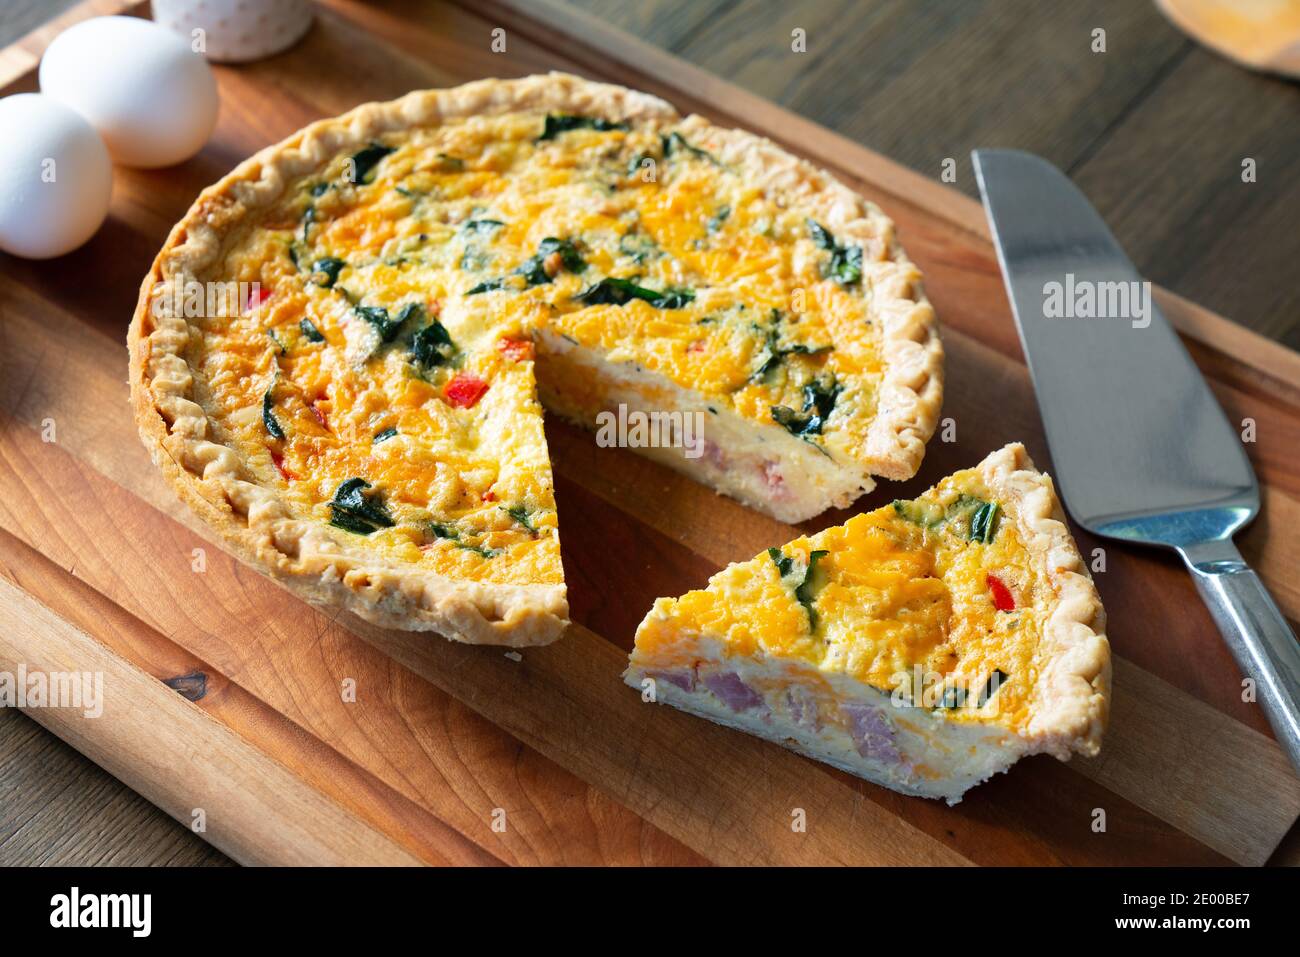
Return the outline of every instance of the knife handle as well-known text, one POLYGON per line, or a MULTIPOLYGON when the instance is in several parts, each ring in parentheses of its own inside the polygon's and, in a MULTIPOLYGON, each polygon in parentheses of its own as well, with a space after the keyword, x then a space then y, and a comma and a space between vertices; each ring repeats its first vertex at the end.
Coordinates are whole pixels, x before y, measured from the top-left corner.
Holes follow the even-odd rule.
POLYGON ((1230 539, 1187 546, 1178 549, 1193 577, 1199 591, 1226 643, 1244 674, 1256 681, 1258 697, 1280 744, 1289 757, 1293 767, 1300 771, 1300 643, 1259 577, 1245 562, 1230 539))

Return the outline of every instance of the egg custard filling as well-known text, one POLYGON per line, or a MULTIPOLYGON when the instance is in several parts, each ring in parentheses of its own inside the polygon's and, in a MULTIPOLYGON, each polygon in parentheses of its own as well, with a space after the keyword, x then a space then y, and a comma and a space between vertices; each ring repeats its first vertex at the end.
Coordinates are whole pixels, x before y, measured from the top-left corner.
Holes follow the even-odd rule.
POLYGON ((937 416, 942 389, 942 354, 932 312, 884 214, 823 173, 749 133, 720 129, 643 94, 556 74, 419 93, 315 125, 250 160, 200 198, 155 263, 132 328, 133 389, 142 436, 188 500, 204 502, 268 571, 389 625, 432 628, 469 640, 529 641, 554 638, 563 617, 563 572, 541 407, 593 429, 605 413, 678 416, 667 440, 638 450, 771 514, 795 522, 872 488, 874 474, 904 479, 915 472, 937 416), (170 303, 191 283, 227 282, 255 290, 234 314, 191 314, 170 303), (549 622, 525 639, 526 595, 511 588, 532 589, 549 622), (500 586, 458 597, 448 582, 500 586))
POLYGON ((904 793, 958 800, 968 788, 1033 752, 1096 754, 1105 722, 1110 670, 1103 608, 1063 522, 1050 480, 1036 471, 1020 446, 1007 446, 975 468, 955 473, 915 500, 897 502, 722 570, 701 590, 658 600, 639 628, 625 679, 646 697, 760 735, 904 793))

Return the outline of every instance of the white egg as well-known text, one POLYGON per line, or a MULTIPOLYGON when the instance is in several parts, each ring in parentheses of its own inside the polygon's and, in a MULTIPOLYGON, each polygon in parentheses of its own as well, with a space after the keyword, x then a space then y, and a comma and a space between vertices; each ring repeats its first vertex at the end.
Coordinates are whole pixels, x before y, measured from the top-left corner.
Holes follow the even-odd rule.
POLYGON ((215 125, 218 103, 216 84, 210 66, 184 39, 151 22, 134 17, 116 16, 86 20, 61 33, 49 46, 39 66, 40 90, 77 110, 98 130, 114 159, 124 165, 149 168, 172 165, 188 158, 200 150, 215 125))
POLYGON ((28 93, 0 99, 0 198, 0 249, 27 258, 41 259, 61 255, 83 245, 106 219, 112 188, 112 165, 107 151, 98 134, 81 115, 62 103, 40 94, 28 93))

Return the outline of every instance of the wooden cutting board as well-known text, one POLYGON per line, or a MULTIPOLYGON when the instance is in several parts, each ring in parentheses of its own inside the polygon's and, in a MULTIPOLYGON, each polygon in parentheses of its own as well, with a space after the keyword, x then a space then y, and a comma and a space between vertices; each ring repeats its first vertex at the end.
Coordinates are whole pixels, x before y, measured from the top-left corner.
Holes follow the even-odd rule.
MULTIPOLYGON (((933 441, 917 479, 886 484, 858 504, 864 510, 912 493, 1011 440, 1023 440, 1040 465, 1051 465, 982 214, 970 199, 619 33, 547 3, 327 2, 307 39, 287 54, 243 68, 216 68, 223 106, 218 129, 201 156, 168 171, 118 170, 110 221, 84 249, 51 263, 0 258, 0 668, 103 671, 104 715, 35 708, 34 717, 187 825, 201 816, 206 840, 247 863, 471 863, 1258 864, 1268 860, 1300 814, 1300 788, 1186 576, 1166 555, 1108 545, 1099 579, 1116 657, 1113 723, 1099 760, 1034 758, 971 793, 959 807, 898 796, 760 741, 642 701, 618 680, 637 623, 655 597, 697 587, 718 568, 798 533, 623 450, 598 448, 589 434, 548 422, 574 625, 560 642, 521 656, 386 629, 314 610, 214 546, 150 465, 128 412, 124 339, 138 284, 169 229, 200 191, 248 155, 314 119, 420 88, 559 68, 648 90, 724 124, 749 127, 830 168, 894 217, 944 325, 954 442, 933 441), (492 29, 506 28, 507 52, 491 52, 492 29), (791 827, 802 808, 807 830, 791 827)), ((1265 489, 1264 514, 1239 541, 1293 622, 1300 619, 1300 357, 1165 292, 1161 298, 1233 421, 1253 419, 1258 440, 1247 447, 1265 489)), ((0 53, 0 94, 35 90, 34 64, 52 28, 0 53)), ((76 17, 131 5, 93 0, 76 17)), ((806 531, 844 520, 842 512, 807 523, 806 531)), ((1080 533, 1085 555, 1100 544, 1080 533)))

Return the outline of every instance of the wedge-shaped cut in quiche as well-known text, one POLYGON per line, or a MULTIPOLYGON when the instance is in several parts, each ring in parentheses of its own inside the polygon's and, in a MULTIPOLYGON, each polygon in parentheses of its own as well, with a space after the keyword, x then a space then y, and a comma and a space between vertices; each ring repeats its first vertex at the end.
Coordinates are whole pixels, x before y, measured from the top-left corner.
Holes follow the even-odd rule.
POLYGON ((914 501, 901 501, 724 569, 702 590, 659 600, 640 626, 625 679, 646 697, 768 739, 903 793, 959 801, 966 790, 1028 754, 1048 752, 1065 761, 1071 753, 1097 754, 1107 717, 1111 665, 1101 602, 1067 530, 1050 478, 1037 472, 1021 446, 1013 444, 988 456, 978 467, 952 475, 914 501))
POLYGON ((645 94, 554 74, 416 93, 315 124, 251 158, 203 194, 173 231, 145 281, 129 337, 133 402, 144 442, 179 493, 245 558, 310 598, 391 626, 435 630, 465 641, 532 645, 558 636, 567 613, 541 407, 594 428, 605 414, 651 413, 669 432, 641 451, 759 509, 791 522, 849 502, 881 475, 902 480, 915 473, 942 401, 942 354, 933 314, 885 216, 832 178, 752 134, 719 129, 645 94))

